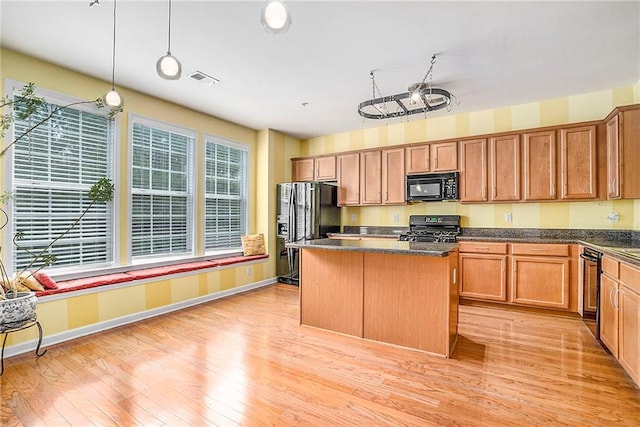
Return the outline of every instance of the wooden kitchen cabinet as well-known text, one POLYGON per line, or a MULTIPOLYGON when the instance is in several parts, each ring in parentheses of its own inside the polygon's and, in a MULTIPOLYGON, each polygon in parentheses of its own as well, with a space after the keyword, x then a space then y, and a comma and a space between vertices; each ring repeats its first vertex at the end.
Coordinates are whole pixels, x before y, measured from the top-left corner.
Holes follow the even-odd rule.
POLYGON ((405 195, 406 190, 405 181, 405 152, 404 148, 399 148, 395 149, 390 149, 382 150, 382 204, 406 204, 405 195))
POLYGON ((436 172, 454 171, 458 169, 458 163, 457 142, 447 142, 445 143, 438 143, 419 145, 406 147, 406 175, 436 172))
POLYGON ((515 134, 489 138, 489 173, 490 185, 489 198, 493 201, 516 201, 521 199, 521 190, 520 167, 521 163, 520 152, 520 134, 515 134))
POLYGON ((629 198, 636 199, 640 197, 640 106, 636 106, 617 108, 606 118, 607 152, 607 199, 629 198))
POLYGON ((524 200, 528 201, 545 200, 552 200, 556 198, 556 134, 554 130, 533 132, 523 134, 523 163, 524 185, 524 200))
POLYGON ((600 339, 610 351, 614 357, 618 358, 618 335, 619 331, 618 320, 618 301, 619 283, 613 278, 605 274, 601 274, 600 307, 600 339))
POLYGON ((336 156, 332 155, 330 156, 326 156, 316 157, 314 160, 314 181, 336 181, 336 156))
POLYGON ((406 174, 409 175, 414 174, 427 173, 431 171, 430 160, 430 145, 420 145, 418 146, 410 146, 405 149, 406 167, 406 174))
POLYGON ((292 160, 292 181, 314 181, 314 158, 306 158, 304 159, 298 159, 292 160))
POLYGON ((350 153, 337 156, 337 170, 338 192, 338 205, 342 206, 349 205, 360 205, 360 153, 350 153))
POLYGON ((596 182, 597 168, 596 125, 560 129, 560 175, 561 179, 560 192, 560 199, 572 200, 577 199, 597 199, 597 186, 596 182))
POLYGON ((640 270, 624 263, 620 263, 620 290, 618 298, 619 308, 619 324, 618 357, 620 363, 638 385, 640 382, 640 342, 639 338, 640 334, 640 270))
POLYGON ((512 257, 511 270, 511 303, 567 310, 570 305, 570 249, 568 244, 511 244, 512 257))
POLYGON ((469 298, 479 300, 499 301, 503 302, 507 301, 507 255, 502 255, 488 254, 466 253, 461 252, 459 256, 459 268, 460 272, 459 291, 461 297, 469 298))
POLYGON ((369 151, 360 153, 360 204, 380 204, 382 201, 381 195, 382 177, 382 165, 381 160, 382 156, 381 151, 378 150, 374 151, 369 151))
POLYGON ((487 173, 488 169, 487 152, 487 139, 477 139, 461 141, 459 145, 459 155, 460 173, 459 178, 460 192, 459 196, 461 202, 483 202, 488 200, 487 189, 487 173))
POLYGON ((458 161, 457 157, 458 151, 457 146, 457 142, 450 142, 446 143, 441 143, 431 144, 431 172, 439 172, 454 171, 458 169, 458 161))

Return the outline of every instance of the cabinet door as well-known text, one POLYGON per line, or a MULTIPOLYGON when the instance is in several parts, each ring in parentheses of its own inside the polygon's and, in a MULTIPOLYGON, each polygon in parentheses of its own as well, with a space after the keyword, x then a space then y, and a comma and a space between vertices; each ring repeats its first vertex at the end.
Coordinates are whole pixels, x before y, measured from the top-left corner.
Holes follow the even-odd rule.
POLYGON ((460 296, 474 299, 498 301, 506 302, 507 298, 507 276, 506 272, 507 260, 507 255, 475 254, 460 253, 459 258, 460 280, 459 284, 460 296))
POLYGON ((596 126, 585 126, 576 128, 564 129, 560 130, 561 181, 560 194, 560 199, 593 199, 597 197, 596 177, 597 173, 596 126))
POLYGON ((337 156, 337 166, 338 194, 338 205, 358 205, 360 201, 360 157, 358 153, 352 153, 337 156))
POLYGON ((626 286, 622 285, 619 295, 619 302, 620 306, 619 315, 619 362, 636 382, 636 384, 639 380, 640 366, 640 350, 638 337, 640 333, 640 295, 626 286))
POLYGON ((314 167, 314 179, 317 181, 331 181, 336 180, 336 156, 324 156, 322 157, 315 158, 314 167))
POLYGON ((382 150, 382 204, 406 204, 405 195, 405 151, 403 147, 396 149, 382 150))
POLYGON ((521 200, 520 167, 521 162, 520 155, 520 135, 507 135, 498 137, 490 138, 489 143, 489 165, 490 187, 490 199, 496 201, 512 201, 521 200))
POLYGON ((360 174, 360 204, 381 204, 381 151, 369 151, 361 153, 360 158, 361 163, 360 174))
POLYGON ((463 202, 476 202, 487 201, 487 142, 485 138, 476 140, 460 141, 460 200, 463 202))
POLYGON ((433 172, 454 171, 458 169, 457 152, 457 142, 451 142, 447 143, 431 144, 431 171, 433 172))
POLYGON ((620 126, 620 114, 618 114, 606 123, 607 145, 607 185, 608 199, 615 199, 620 198, 620 140, 619 136, 620 126))
POLYGON ((313 181, 314 177, 314 159, 312 158, 306 159, 292 160, 292 181, 313 181))
POLYGON ((618 358, 618 334, 619 330, 618 317, 618 282, 603 273, 601 277, 600 304, 600 339, 607 347, 614 357, 618 358))
POLYGON ((430 172, 430 150, 429 145, 417 146, 407 147, 405 152, 406 162, 406 175, 424 173, 430 172))
POLYGON ((523 134, 524 164, 524 200, 552 200, 556 198, 556 146, 555 131, 545 131, 543 132, 527 133, 523 134))
POLYGON ((514 304, 537 306, 559 309, 569 309, 569 278, 570 262, 568 258, 554 257, 534 257, 512 256, 511 299, 514 304))

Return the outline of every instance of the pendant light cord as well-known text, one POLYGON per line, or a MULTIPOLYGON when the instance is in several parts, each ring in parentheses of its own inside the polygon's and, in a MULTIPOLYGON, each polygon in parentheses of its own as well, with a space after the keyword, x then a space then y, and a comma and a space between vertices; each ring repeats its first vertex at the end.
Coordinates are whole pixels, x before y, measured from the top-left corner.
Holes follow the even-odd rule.
POLYGON ((169 7, 168 26, 168 48, 167 52, 170 56, 171 54, 171 26, 172 6, 172 2, 173 1, 169 0, 169 7))
POLYGON ((116 41, 116 8, 117 0, 114 0, 113 13, 113 35, 112 58, 112 90, 115 90, 115 69, 116 41))

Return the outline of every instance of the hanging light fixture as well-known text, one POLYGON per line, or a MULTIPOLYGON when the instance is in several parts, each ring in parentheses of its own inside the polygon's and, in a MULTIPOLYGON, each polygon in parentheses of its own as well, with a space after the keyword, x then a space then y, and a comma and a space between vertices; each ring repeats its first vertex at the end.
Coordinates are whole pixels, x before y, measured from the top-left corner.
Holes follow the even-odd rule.
POLYGON ((261 21, 264 28, 267 32, 274 33, 283 33, 288 31, 292 23, 291 16, 284 1, 272 0, 267 0, 264 4, 261 15, 261 21))
POLYGON ((434 54, 431 59, 431 65, 424 77, 420 82, 409 85, 407 92, 389 96, 382 96, 375 82, 375 77, 373 71, 370 72, 373 87, 372 99, 361 102, 358 107, 358 113, 363 117, 371 119, 385 119, 405 116, 433 111, 445 108, 450 111, 453 100, 457 101, 456 97, 447 90, 433 87, 432 82, 433 67, 436 60, 436 55, 434 54))
POLYGON ((171 18, 172 14, 171 10, 172 2, 173 1, 169 0, 168 25, 168 45, 167 54, 163 56, 157 61, 156 68, 159 75, 161 77, 168 80, 178 80, 181 76, 181 64, 178 59, 171 55, 171 18))
POLYGON ((103 101, 105 105, 113 111, 121 111, 124 105, 124 100, 115 88, 115 68, 116 46, 116 0, 113 0, 113 34, 112 57, 112 69, 111 90, 106 93, 103 97, 103 101))

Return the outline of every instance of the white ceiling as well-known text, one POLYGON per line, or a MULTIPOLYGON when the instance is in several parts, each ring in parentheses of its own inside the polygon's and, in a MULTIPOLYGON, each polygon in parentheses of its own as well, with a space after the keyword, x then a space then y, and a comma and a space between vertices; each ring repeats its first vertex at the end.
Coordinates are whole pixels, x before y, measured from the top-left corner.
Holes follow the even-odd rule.
MULTIPOLYGON (((117 1, 117 41, 116 86, 127 87, 256 129, 270 128, 301 138, 305 138, 379 126, 383 121, 363 120, 357 113, 357 104, 373 96, 369 74, 372 69, 383 96, 405 92, 408 85, 421 80, 428 68, 432 54, 438 54, 433 74, 433 84, 453 92, 460 102, 451 113, 475 111, 603 90, 635 84, 640 78, 640 2, 562 2, 306 1, 287 1, 294 22, 287 33, 275 35, 265 32, 259 23, 263 1, 173 1, 172 52, 183 64, 183 77, 178 81, 161 80, 155 72, 155 62, 167 49, 167 1, 117 1), (220 85, 204 86, 187 77, 197 69, 222 80, 220 85)), ((90 9, 89 0, 61 1, 2 0, 0 4, 2 46, 109 81, 111 77, 112 0, 104 0, 90 9)), ((446 115, 447 111, 437 111, 428 116, 446 115)), ((425 117, 414 114, 411 121, 425 117)))

